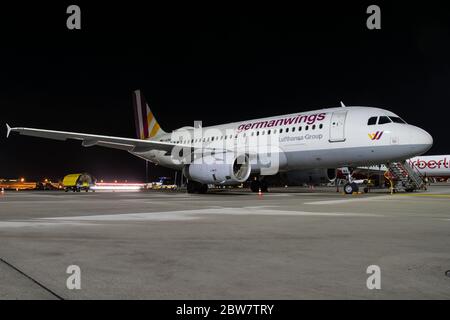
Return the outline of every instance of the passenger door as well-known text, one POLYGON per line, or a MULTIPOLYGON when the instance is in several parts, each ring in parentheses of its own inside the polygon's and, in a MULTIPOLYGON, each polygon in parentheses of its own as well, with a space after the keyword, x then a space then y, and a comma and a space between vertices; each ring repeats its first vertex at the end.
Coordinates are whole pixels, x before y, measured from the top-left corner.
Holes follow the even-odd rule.
POLYGON ((337 112, 333 112, 330 122, 330 132, 329 141, 332 142, 340 142, 345 141, 345 123, 346 119, 347 111, 335 111, 337 112))

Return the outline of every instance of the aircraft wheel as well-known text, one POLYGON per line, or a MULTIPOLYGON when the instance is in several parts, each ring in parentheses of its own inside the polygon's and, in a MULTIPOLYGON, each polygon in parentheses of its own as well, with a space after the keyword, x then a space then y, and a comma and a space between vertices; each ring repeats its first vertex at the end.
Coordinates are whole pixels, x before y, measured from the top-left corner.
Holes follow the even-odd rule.
POLYGON ((187 193, 191 193, 189 194, 196 193, 197 191, 197 185, 198 183, 194 181, 188 181, 187 186, 187 193))
POLYGON ((358 192, 359 189, 357 184, 355 183, 347 183, 346 185, 345 183, 344 190, 345 194, 352 194, 354 192, 358 192))
POLYGON ((199 186, 198 193, 201 194, 206 194, 208 189, 208 185, 206 184, 202 184, 199 186))
POLYGON ((206 193, 208 189, 208 185, 206 184, 202 184, 196 181, 188 181, 187 186, 187 192, 190 193, 195 193, 204 194, 206 193))

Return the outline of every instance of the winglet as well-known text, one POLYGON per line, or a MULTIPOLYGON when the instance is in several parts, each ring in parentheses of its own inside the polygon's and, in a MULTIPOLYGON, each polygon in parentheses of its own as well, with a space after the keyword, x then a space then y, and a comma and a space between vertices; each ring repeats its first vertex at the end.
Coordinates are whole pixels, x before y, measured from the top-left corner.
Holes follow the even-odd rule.
POLYGON ((346 107, 344 103, 341 101, 340 100, 341 107, 346 107))
POLYGON ((6 137, 8 138, 11 131, 11 127, 6 123, 7 131, 6 137))

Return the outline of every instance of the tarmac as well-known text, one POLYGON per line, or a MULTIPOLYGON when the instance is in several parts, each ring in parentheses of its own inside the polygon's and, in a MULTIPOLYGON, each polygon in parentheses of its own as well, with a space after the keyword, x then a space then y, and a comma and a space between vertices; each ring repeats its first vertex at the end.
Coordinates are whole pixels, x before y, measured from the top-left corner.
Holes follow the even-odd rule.
POLYGON ((55 191, 6 191, 0 197, 0 299, 450 299, 450 184, 432 185, 428 191, 390 195, 385 192, 349 195, 338 193, 332 188, 309 189, 301 188, 274 189, 262 196, 243 190, 222 190, 203 195, 196 195, 170 191, 137 192, 67 193, 55 191), (372 265, 379 266, 380 289, 368 289, 367 280, 373 275, 366 270, 372 265), (80 273, 66 272, 71 265, 79 266, 80 273), (73 288, 74 283, 80 283, 80 289, 73 288))

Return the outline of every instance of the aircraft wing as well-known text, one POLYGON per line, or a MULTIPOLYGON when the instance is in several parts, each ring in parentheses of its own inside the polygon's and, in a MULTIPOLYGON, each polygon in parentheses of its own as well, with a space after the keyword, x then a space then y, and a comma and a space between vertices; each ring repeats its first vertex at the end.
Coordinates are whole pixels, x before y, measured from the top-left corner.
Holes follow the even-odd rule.
POLYGON ((7 123, 7 138, 11 132, 17 132, 22 135, 32 136, 64 141, 68 139, 81 140, 83 146, 87 147, 96 145, 106 147, 137 152, 143 152, 153 150, 171 151, 175 146, 180 147, 191 147, 189 146, 185 146, 168 142, 163 142, 151 140, 145 140, 110 136, 90 134, 71 132, 49 130, 32 128, 17 127, 11 128, 7 123))

